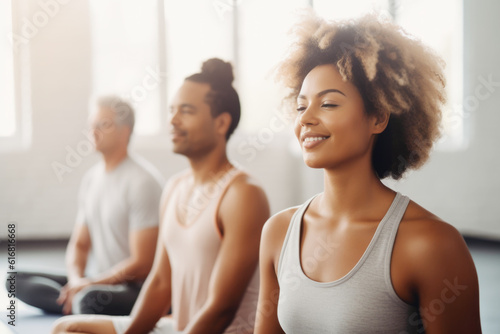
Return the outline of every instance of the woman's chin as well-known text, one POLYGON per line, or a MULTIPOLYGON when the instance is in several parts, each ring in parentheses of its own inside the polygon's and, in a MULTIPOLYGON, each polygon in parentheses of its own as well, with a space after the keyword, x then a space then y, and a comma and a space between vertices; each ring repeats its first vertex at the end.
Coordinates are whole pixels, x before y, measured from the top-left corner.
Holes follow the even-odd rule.
POLYGON ((304 158, 304 163, 310 168, 318 169, 323 168, 326 166, 324 162, 316 159, 308 159, 304 158))

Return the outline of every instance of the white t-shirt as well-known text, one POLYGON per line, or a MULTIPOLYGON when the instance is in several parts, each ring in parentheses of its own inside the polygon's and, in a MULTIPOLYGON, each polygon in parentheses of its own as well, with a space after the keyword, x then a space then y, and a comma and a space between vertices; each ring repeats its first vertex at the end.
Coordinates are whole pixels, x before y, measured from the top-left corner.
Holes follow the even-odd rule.
POLYGON ((102 273, 130 256, 129 233, 138 230, 158 226, 159 220, 159 203, 162 191, 163 179, 154 167, 142 159, 129 156, 118 165, 114 170, 106 172, 104 162, 98 163, 87 172, 83 179, 80 189, 78 204, 77 224, 83 223, 88 225, 91 239, 91 248, 95 263, 96 274, 102 273))

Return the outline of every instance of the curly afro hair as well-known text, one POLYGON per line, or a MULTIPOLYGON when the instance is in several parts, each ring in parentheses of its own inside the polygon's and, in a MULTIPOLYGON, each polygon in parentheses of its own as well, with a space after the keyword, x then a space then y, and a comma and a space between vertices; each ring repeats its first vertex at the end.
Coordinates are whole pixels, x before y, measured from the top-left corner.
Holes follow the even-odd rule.
POLYGON ((436 53, 408 34, 400 27, 373 14, 367 15, 355 20, 339 21, 327 21, 308 11, 292 30, 294 40, 286 58, 277 66, 277 79, 291 90, 285 101, 295 104, 304 79, 309 72, 318 65, 329 64, 335 65, 343 79, 354 84, 363 98, 366 114, 379 116, 386 112, 390 114, 388 126, 377 138, 372 153, 372 166, 380 179, 390 176, 394 179, 399 179, 408 168, 420 168, 428 158, 434 141, 440 136, 441 110, 446 99, 445 92, 444 63, 436 53))

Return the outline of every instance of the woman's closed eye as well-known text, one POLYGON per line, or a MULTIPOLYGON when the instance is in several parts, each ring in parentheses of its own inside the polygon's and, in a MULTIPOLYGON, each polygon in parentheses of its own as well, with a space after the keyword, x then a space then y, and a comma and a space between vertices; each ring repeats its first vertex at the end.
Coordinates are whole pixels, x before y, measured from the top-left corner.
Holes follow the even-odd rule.
MULTIPOLYGON (((325 108, 333 108, 338 107, 338 104, 332 103, 324 103, 320 105, 322 106, 320 107, 325 108)), ((296 109, 298 113, 302 113, 303 112, 307 109, 307 107, 302 105, 299 105, 296 109)))
POLYGON ((300 106, 297 106, 296 111, 300 113, 306 110, 306 106, 302 105, 298 105, 300 106))

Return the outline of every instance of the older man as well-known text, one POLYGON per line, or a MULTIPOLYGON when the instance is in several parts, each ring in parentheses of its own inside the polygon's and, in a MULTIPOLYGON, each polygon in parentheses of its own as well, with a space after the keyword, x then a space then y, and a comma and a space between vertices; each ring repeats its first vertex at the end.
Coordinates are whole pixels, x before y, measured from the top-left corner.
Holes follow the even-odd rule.
POLYGON ((158 232, 158 207, 161 194, 162 181, 158 172, 143 160, 129 155, 128 148, 134 125, 134 112, 129 104, 117 96, 103 96, 96 101, 97 107, 90 117, 96 149, 102 156, 102 160, 87 172, 82 182, 80 190, 76 223, 67 248, 66 258, 67 276, 54 275, 45 273, 19 272, 16 279, 19 299, 31 305, 52 313, 97 314, 128 315, 139 293, 141 286, 152 266, 158 232), (96 267, 94 273, 88 273, 87 259, 92 251, 96 267))

